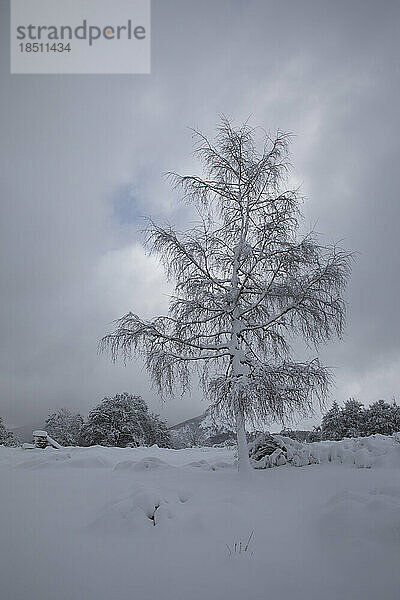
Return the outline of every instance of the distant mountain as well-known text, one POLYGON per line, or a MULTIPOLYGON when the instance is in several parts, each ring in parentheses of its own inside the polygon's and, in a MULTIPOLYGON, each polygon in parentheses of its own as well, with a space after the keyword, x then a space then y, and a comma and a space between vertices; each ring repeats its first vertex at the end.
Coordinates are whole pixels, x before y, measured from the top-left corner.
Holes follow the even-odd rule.
POLYGON ((280 431, 278 435, 285 436, 297 441, 302 442, 306 442, 317 441, 313 437, 313 431, 309 430, 290 430, 285 428, 280 431))
POLYGON ((169 429, 173 446, 178 449, 187 447, 198 446, 231 445, 235 443, 235 435, 233 429, 221 419, 212 416, 208 410, 202 415, 186 420, 171 427, 169 429))

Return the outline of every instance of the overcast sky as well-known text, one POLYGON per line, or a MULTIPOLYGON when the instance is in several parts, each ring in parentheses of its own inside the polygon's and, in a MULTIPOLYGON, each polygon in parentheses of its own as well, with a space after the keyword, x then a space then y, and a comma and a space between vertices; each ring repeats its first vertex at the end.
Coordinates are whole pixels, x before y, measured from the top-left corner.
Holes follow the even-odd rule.
POLYGON ((152 75, 9 75, 9 1, 1 0, 1 99, 0 346, 0 414, 10 426, 37 422, 50 411, 65 406, 85 413, 104 396, 124 391, 142 394, 149 405, 172 424, 200 413, 205 407, 198 392, 162 406, 140 363, 116 366, 97 354, 97 341, 110 327, 109 322, 131 309, 149 317, 165 310, 167 288, 160 267, 141 250, 139 233, 142 215, 167 216, 170 221, 184 223, 185 213, 161 176, 166 170, 191 171, 193 163, 190 125, 211 134, 219 113, 226 113, 238 122, 252 114, 252 122, 274 132, 278 128, 296 133, 292 149, 295 172, 307 198, 304 208, 307 224, 316 224, 328 241, 341 240, 345 246, 359 252, 348 293, 348 333, 341 343, 332 343, 320 353, 327 364, 335 366, 336 385, 329 400, 345 401, 351 395, 365 403, 400 396, 399 233, 400 212, 399 197, 399 3, 394 1, 342 0, 287 1, 161 0, 152 2, 152 75))

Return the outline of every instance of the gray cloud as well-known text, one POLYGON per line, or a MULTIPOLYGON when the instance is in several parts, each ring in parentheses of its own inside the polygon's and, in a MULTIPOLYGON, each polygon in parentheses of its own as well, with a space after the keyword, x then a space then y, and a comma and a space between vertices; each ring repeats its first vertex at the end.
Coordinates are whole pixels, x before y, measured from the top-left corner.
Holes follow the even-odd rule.
POLYGON ((399 243, 398 236, 399 210, 396 159, 399 153, 399 51, 396 30, 400 11, 397 3, 309 1, 263 2, 250 1, 152 2, 152 74, 148 76, 10 76, 8 60, 8 13, 2 5, 1 112, 1 166, 0 280, 1 284, 0 413, 11 423, 26 423, 64 404, 85 412, 103 396, 127 389, 141 394, 171 422, 196 414, 202 407, 196 390, 191 399, 178 399, 161 408, 140 365, 114 366, 96 353, 96 343, 111 321, 130 308, 150 314, 164 309, 168 288, 157 265, 145 256, 138 243, 141 214, 159 215, 183 223, 188 216, 162 178, 162 172, 172 169, 183 172, 197 168, 191 153, 190 125, 211 132, 218 114, 224 112, 239 121, 252 115, 253 122, 273 131, 278 128, 294 131, 293 156, 296 180, 302 182, 305 195, 305 225, 314 224, 330 239, 343 239, 346 246, 359 251, 349 291, 349 327, 346 339, 321 351, 327 363, 337 366, 335 396, 342 401, 351 393, 366 402, 396 394, 399 387, 399 243))

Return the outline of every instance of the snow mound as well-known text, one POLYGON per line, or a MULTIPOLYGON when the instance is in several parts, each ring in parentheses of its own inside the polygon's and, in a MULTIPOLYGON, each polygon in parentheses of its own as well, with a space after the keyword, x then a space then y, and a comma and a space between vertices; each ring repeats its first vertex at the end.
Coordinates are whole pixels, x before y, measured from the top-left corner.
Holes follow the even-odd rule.
POLYGON ((314 464, 334 463, 339 464, 345 464, 359 468, 384 467, 400 467, 400 434, 396 433, 392 436, 386 436, 378 434, 362 438, 348 438, 338 441, 328 441, 308 443, 299 442, 284 436, 266 434, 259 435, 249 446, 249 452, 252 464, 255 469, 261 469, 288 464, 299 467, 314 464))
POLYGON ((154 526, 154 514, 159 503, 157 497, 143 491, 140 491, 127 497, 115 501, 105 508, 91 524, 88 528, 88 531, 106 533, 115 533, 119 534, 124 533, 130 534, 134 531, 143 531, 154 526))
POLYGON ((94 532, 112 533, 146 531, 157 526, 162 529, 169 526, 170 521, 175 521, 174 529, 181 529, 183 523, 193 521, 193 512, 196 516, 199 511, 199 507, 193 511, 192 503, 192 494, 186 490, 173 493, 169 492, 161 493, 159 489, 144 485, 136 488, 134 492, 113 501, 106 506, 89 526, 88 530, 94 532))
POLYGON ((126 460, 118 462, 114 467, 113 471, 144 471, 155 470, 160 469, 173 468, 170 464, 156 457, 146 457, 138 461, 130 460, 126 460))
POLYGON ((132 470, 137 471, 146 471, 162 469, 173 468, 171 465, 157 457, 145 457, 131 466, 132 470))
POLYGON ((203 459, 199 459, 201 460, 193 461, 187 464, 188 467, 191 467, 200 468, 204 470, 209 471, 211 470, 211 466, 210 463, 203 459))
POLYGON ((119 471, 132 470, 132 469, 137 463, 137 461, 129 460, 125 460, 117 463, 113 468, 114 471, 119 471))
POLYGON ((214 471, 224 469, 231 469, 235 466, 234 463, 229 463, 225 461, 218 461, 211 464, 211 469, 214 471))
POLYGON ((100 456, 94 454, 90 455, 83 454, 78 450, 78 453, 74 447, 71 452, 60 451, 49 448, 45 449, 39 449, 29 450, 29 456, 20 462, 18 466, 25 469, 36 469, 57 467, 88 468, 106 468, 110 466, 109 461, 100 456))

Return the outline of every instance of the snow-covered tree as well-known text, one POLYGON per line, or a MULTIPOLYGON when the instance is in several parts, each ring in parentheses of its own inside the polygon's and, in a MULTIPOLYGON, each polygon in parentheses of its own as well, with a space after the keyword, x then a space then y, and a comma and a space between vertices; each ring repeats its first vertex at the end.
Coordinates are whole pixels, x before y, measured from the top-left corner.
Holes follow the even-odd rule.
POLYGON ((365 408, 362 403, 351 398, 345 402, 342 408, 335 402, 330 410, 323 416, 321 428, 322 439, 333 440, 340 440, 346 437, 353 437, 366 436, 376 434, 391 435, 395 432, 400 431, 400 408, 394 400, 391 405, 383 400, 378 401, 365 408))
POLYGON ((400 431, 400 408, 395 401, 391 405, 383 400, 379 400, 371 405, 365 411, 364 423, 365 435, 381 434, 386 435, 391 435, 395 432, 400 431))
POLYGON ((45 428, 49 435, 55 439, 60 444, 64 446, 71 446, 80 445, 81 441, 81 433, 84 421, 83 417, 79 414, 75 414, 66 408, 61 408, 61 409, 49 415, 46 419, 45 424, 45 428))
POLYGON ((149 413, 149 425, 147 431, 147 436, 146 441, 149 446, 156 444, 160 447, 171 447, 171 438, 167 424, 157 414, 153 413, 149 413))
POLYGON ((7 430, 5 426, 1 417, 0 418, 0 445, 9 446, 13 447, 14 446, 19 446, 20 442, 13 432, 7 430))
POLYGON ((123 393, 110 398, 106 398, 90 412, 82 432, 82 439, 86 445, 97 445, 125 447, 129 445, 150 445, 169 446, 168 430, 164 422, 156 415, 149 413, 147 405, 141 397, 123 393))
POLYGON ((261 130, 251 128, 247 123, 236 129, 223 117, 218 128, 214 143, 199 132, 195 132, 197 155, 203 164, 203 175, 170 175, 173 184, 182 191, 184 200, 192 205, 196 213, 196 220, 191 228, 181 232, 168 225, 159 225, 150 220, 145 244, 163 262, 167 275, 175 284, 175 292, 170 301, 169 314, 146 320, 131 311, 118 320, 114 331, 103 338, 101 348, 109 350, 114 361, 121 355, 126 359, 137 353, 143 355, 152 380, 162 394, 173 394, 178 383, 186 390, 191 382, 191 370, 197 367, 204 390, 213 405, 235 420, 236 427, 239 470, 250 469, 244 420, 258 418, 283 421, 297 412, 309 414, 314 398, 323 399, 331 377, 317 358, 306 362, 296 362, 292 356, 290 341, 297 334, 316 345, 335 335, 341 336, 345 322, 345 306, 342 296, 350 271, 350 254, 336 246, 322 245, 314 233, 299 236, 301 198, 297 190, 285 188, 290 165, 288 150, 290 135, 280 132, 272 139, 261 130), (263 137, 258 145, 256 139, 259 134, 263 137))
POLYGON ((356 437, 364 435, 365 427, 365 410, 363 404, 353 398, 351 398, 345 402, 343 408, 341 409, 340 420, 342 428, 342 437, 356 437))
POLYGON ((335 400, 331 408, 328 412, 323 415, 321 427, 321 435, 322 439, 327 440, 341 440, 344 436, 345 431, 344 426, 342 420, 342 412, 337 402, 335 400))

